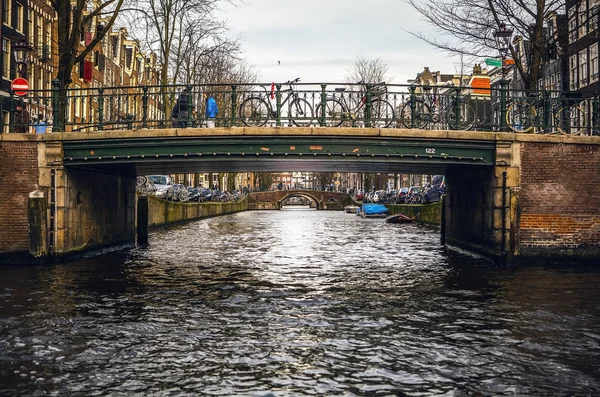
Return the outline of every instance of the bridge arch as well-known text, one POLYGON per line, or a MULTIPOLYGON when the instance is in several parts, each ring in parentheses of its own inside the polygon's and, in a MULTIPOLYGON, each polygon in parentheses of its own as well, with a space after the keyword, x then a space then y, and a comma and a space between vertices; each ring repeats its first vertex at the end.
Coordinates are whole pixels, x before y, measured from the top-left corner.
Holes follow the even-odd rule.
POLYGON ((285 195, 279 199, 278 204, 278 208, 282 210, 283 204, 288 198, 295 197, 299 197, 306 198, 310 201, 315 203, 315 206, 317 210, 321 209, 320 203, 318 199, 313 195, 307 192, 303 191, 304 192, 292 191, 285 191, 290 193, 286 195, 285 195))

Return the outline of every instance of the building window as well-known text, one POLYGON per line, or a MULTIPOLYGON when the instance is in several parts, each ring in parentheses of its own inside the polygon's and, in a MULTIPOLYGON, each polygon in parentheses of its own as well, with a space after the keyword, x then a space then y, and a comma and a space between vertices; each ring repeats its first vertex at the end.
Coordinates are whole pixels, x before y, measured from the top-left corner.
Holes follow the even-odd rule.
POLYGON ((585 8, 585 4, 584 2, 581 6, 578 17, 578 37, 580 38, 584 37, 587 33, 587 19, 588 19, 585 8))
POLYGON ((17 2, 16 14, 16 18, 17 18, 15 27, 18 31, 23 32, 24 18, 24 9, 22 4, 18 3, 17 2))
POLYGON ((570 84, 569 89, 572 90, 576 90, 577 88, 577 55, 572 55, 569 59, 570 70, 569 79, 570 84))
POLYGON ((8 0, 4 0, 6 1, 3 1, 3 21, 5 25, 11 26, 11 14, 12 8, 11 10, 12 1, 8 0))
POLYGON ((569 28, 569 43, 574 43, 577 39, 577 20, 576 7, 571 7, 568 12, 568 16, 569 20, 568 24, 569 28))
POLYGON ((590 46, 590 57, 589 66, 590 72, 591 82, 596 82, 599 78, 598 74, 599 70, 598 57, 598 43, 595 43, 590 46))
POLYGON ((10 44, 8 40, 3 38, 2 41, 3 64, 2 78, 10 79, 10 63, 11 57, 10 48, 10 44))
POLYGON ((34 14, 32 9, 28 9, 27 11, 28 27, 28 39, 33 41, 34 37, 34 14))
POLYGON ((50 59, 52 55, 52 32, 51 34, 52 26, 52 22, 49 20, 47 20, 45 26, 45 34, 44 43, 47 47, 48 60, 49 59, 50 59))
POLYGON ((588 74, 587 51, 587 50, 588 49, 582 50, 584 51, 579 52, 579 87, 583 87, 589 85, 588 74))
POLYGON ((597 29, 598 27, 599 14, 599 9, 598 0, 592 0, 591 2, 590 0, 589 22, 589 30, 592 31, 597 29))

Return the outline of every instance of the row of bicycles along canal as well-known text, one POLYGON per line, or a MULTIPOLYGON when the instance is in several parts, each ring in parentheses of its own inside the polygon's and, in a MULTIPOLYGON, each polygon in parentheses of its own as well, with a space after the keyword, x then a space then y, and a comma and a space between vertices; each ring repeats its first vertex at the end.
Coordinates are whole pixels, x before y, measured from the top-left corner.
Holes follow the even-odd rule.
MULTIPOLYGON (((306 97, 306 93, 299 92, 293 86, 301 80, 298 78, 285 83, 286 89, 279 91, 281 113, 279 117, 288 119, 290 126, 305 127, 316 126, 335 127, 346 126, 355 127, 437 129, 472 130, 472 129, 498 131, 500 127, 500 113, 498 100, 494 110, 488 97, 484 100, 470 96, 459 97, 460 90, 447 87, 448 93, 431 92, 426 90, 415 97, 403 94, 399 105, 395 106, 389 101, 388 88, 385 82, 367 86, 362 82, 355 83, 363 89, 356 92, 347 90, 345 86, 336 88, 333 93, 329 93, 324 102, 318 101, 313 105, 306 97)), ((588 116, 579 93, 564 93, 551 98, 542 98, 537 94, 531 94, 521 97, 509 97, 506 106, 505 125, 508 130, 521 133, 546 132, 577 135, 586 133, 588 126, 588 116)), ((244 125, 259 127, 278 120, 277 105, 273 105, 275 94, 273 85, 260 85, 264 92, 254 93, 242 101, 239 110, 239 117, 244 125)), ((400 94, 393 92, 394 99, 400 94)))
POLYGON ((141 194, 155 196, 169 201, 184 202, 235 202, 239 200, 242 194, 238 191, 229 192, 216 189, 211 189, 200 187, 186 186, 182 184, 173 184, 168 186, 163 192, 158 189, 151 179, 145 176, 138 176, 136 182, 136 191, 141 194))

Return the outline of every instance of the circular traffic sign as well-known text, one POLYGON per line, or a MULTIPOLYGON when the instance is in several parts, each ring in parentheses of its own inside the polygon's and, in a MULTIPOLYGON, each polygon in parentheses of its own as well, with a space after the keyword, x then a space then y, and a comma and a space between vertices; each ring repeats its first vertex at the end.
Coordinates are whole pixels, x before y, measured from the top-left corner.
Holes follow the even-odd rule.
POLYGON ((27 94, 27 92, 29 89, 29 85, 28 81, 24 78, 15 78, 11 83, 11 88, 15 93, 15 94, 19 96, 23 96, 27 94))

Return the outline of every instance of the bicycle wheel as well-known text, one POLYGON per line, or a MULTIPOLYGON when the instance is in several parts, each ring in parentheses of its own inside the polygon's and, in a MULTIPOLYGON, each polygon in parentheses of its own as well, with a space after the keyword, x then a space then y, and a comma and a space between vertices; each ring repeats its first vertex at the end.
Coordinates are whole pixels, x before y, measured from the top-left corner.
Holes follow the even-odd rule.
POLYGON ((509 129, 516 133, 532 133, 534 130, 537 113, 536 109, 530 104, 526 102, 513 102, 507 107, 506 119, 507 125, 509 129))
POLYGON ((459 119, 457 124, 456 117, 456 104, 449 109, 446 113, 446 117, 449 129, 456 130, 468 130, 472 129, 475 123, 476 117, 475 111, 471 105, 465 102, 460 103, 459 115, 459 119))
POLYGON ((239 117, 243 124, 247 126, 255 126, 259 127, 265 125, 269 119, 270 108, 268 103, 264 99, 256 97, 250 97, 243 101, 240 106, 239 113, 239 117))
POLYGON ((431 110, 428 104, 421 100, 416 100, 415 107, 415 116, 413 121, 412 114, 412 109, 410 101, 404 104, 402 108, 399 116, 399 120, 406 128, 410 128, 423 129, 427 126, 431 119, 431 110), (411 126, 414 124, 414 127, 411 126))
POLYGON ((378 128, 387 128, 391 125, 395 118, 395 114, 393 106, 388 102, 384 100, 376 99, 371 101, 371 127, 378 128))
MULTIPOLYGON (((326 100, 325 107, 325 127, 339 127, 343 123, 344 119, 343 115, 347 113, 342 103, 336 99, 331 98, 326 100)), ((320 126, 323 106, 322 104, 318 104, 316 108, 316 119, 320 126)))
POLYGON ((312 107, 308 101, 302 98, 295 98, 290 102, 289 111, 289 117, 294 125, 301 127, 307 127, 311 125, 313 121, 313 112, 312 107))
POLYGON ((562 134, 580 135, 586 133, 586 119, 585 111, 578 105, 571 105, 558 109, 554 116, 556 129, 562 134))

